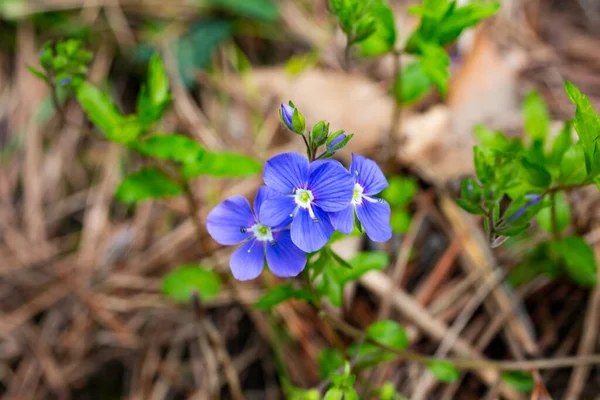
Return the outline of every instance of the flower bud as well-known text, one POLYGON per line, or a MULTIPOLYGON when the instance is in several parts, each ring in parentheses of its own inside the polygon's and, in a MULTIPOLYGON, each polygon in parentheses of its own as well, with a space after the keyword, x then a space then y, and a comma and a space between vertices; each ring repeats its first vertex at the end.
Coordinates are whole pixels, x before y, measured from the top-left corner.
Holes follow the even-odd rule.
POLYGON ((303 135, 305 130, 305 119, 304 117, 293 104, 291 101, 289 104, 281 104, 280 115, 281 120, 285 124, 287 128, 293 131, 298 134, 303 135))
POLYGON ((329 123, 325 123, 323 120, 314 125, 310 133, 310 141, 312 146, 317 147, 321 146, 326 142, 329 131, 329 123))
POLYGON ((282 103, 281 106, 280 112, 280 116, 282 121, 288 128, 288 129, 293 130, 293 126, 292 119, 293 121, 294 108, 287 104, 282 103))
POLYGON ((525 205, 521 207, 512 215, 507 219, 507 223, 510 223, 514 221, 518 218, 522 216, 526 212, 528 208, 541 202, 541 198, 539 195, 533 194, 528 194, 524 197, 530 200, 525 204, 525 205))
POLYGON ((345 147, 349 141, 353 136, 353 134, 346 135, 343 130, 341 130, 336 132, 329 136, 327 140, 327 152, 332 154, 341 149, 345 147))

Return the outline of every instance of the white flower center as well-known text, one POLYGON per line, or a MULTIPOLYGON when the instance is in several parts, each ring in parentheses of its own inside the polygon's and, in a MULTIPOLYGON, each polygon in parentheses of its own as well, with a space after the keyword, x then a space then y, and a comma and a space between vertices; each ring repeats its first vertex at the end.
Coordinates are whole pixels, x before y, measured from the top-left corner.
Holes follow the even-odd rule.
POLYGON ((260 241, 267 242, 273 242, 273 236, 271 228, 268 227, 259 223, 252 225, 248 230, 252 232, 255 238, 260 241))
POLYGON ((294 199, 297 205, 303 208, 309 208, 314 197, 311 191, 309 190, 301 189, 297 189, 294 195, 294 199))
POLYGON ((354 188, 353 196, 351 202, 354 205, 358 205, 362 204, 362 201, 364 189, 359 183, 355 183, 354 188))

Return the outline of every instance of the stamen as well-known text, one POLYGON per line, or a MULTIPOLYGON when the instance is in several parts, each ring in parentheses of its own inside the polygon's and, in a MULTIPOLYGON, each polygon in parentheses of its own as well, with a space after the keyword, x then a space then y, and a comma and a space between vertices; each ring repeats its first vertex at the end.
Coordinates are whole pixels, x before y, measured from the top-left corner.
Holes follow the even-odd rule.
POLYGON ((245 233, 247 232, 247 228, 242 226, 241 228, 240 226, 240 229, 241 233, 245 233))
POLYGON ((309 204, 308 209, 309 215, 313 222, 319 222, 319 219, 317 218, 316 217, 313 210, 311 206, 309 204))
POLYGON ((364 196, 361 197, 369 202, 374 203, 382 203, 383 201, 383 199, 379 198, 374 198, 367 196, 362 195, 364 196))
POLYGON ((293 218, 296 214, 300 207, 300 206, 299 204, 289 216, 293 218))
POLYGON ((272 240, 269 242, 271 246, 273 246, 277 244, 276 240, 272 240))

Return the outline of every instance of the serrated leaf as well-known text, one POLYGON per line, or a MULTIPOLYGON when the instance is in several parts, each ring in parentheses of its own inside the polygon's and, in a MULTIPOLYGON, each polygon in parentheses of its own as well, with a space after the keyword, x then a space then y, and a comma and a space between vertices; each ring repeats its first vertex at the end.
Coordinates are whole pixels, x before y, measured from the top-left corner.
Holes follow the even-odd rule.
POLYGON ((262 167, 260 163, 254 159, 239 153, 223 152, 206 152, 200 161, 196 162, 191 162, 184 164, 183 169, 184 176, 189 178, 201 175, 208 175, 216 177, 247 177, 256 175, 261 171, 262 167))
MULTIPOLYGON (((76 97, 89 118, 105 135, 113 140, 117 141, 120 139, 114 135, 113 129, 123 122, 124 118, 122 114, 117 109, 108 96, 95 86, 86 82, 84 82, 76 88, 76 97)), ((119 143, 125 143, 123 140, 119 143)))
MULTIPOLYGON (((565 200, 564 193, 559 192, 554 195, 555 200, 556 216, 556 228, 559 233, 563 231, 570 224, 571 217, 570 204, 565 200)), ((550 207, 540 210, 536 216, 536 218, 541 228, 547 232, 552 233, 552 217, 551 219, 552 211, 550 207)))
POLYGON ((207 269, 200 265, 194 265, 190 264, 181 266, 166 275, 163 280, 161 288, 163 294, 175 301, 181 303, 189 302, 193 293, 197 292, 201 300, 206 301, 212 299, 220 292, 221 284, 219 277, 216 273, 207 269))
POLYGON ((392 91, 396 100, 399 104, 411 104, 416 102, 429 92, 433 87, 433 82, 424 74, 420 61, 414 61, 403 68, 396 77, 392 89, 392 91))
POLYGON ((443 19, 436 28, 435 33, 435 40, 441 45, 445 45, 456 40, 460 35, 464 29, 474 26, 481 21, 492 16, 497 13, 501 6, 500 2, 472 2, 460 7, 454 8, 451 13, 447 13, 443 19))
POLYGON ((310 302, 313 301, 313 296, 306 288, 298 289, 294 288, 293 285, 288 283, 289 284, 282 284, 269 289, 266 294, 261 297, 253 306, 255 309, 262 310, 266 310, 274 307, 282 302, 293 298, 310 302))
POLYGON ((593 158, 593 154, 595 147, 595 143, 600 134, 600 118, 593 108, 588 98, 576 87, 570 81, 565 81, 565 89, 567 94, 570 99, 576 106, 576 115, 573 123, 581 141, 586 155, 586 162, 589 164, 593 158))
POLYGON ((527 393, 531 392, 534 386, 534 380, 532 374, 527 372, 519 371, 506 371, 501 374, 502 379, 505 383, 521 393, 527 393))
POLYGON ((118 200, 129 203, 141 201, 152 198, 160 198, 172 196, 180 194, 183 190, 180 185, 173 181, 159 170, 153 167, 144 168, 126 177, 117 188, 116 192, 116 196, 118 200))
POLYGON ((550 116, 546 104, 541 96, 536 91, 531 91, 525 98, 523 104, 523 113, 525 124, 525 130, 532 140, 539 140, 543 143, 548 135, 550 124, 550 116))
POLYGON ((183 135, 174 133, 176 134, 154 134, 140 142, 136 142, 133 146, 135 149, 146 155, 166 160, 171 160, 186 163, 200 162, 205 152, 204 148, 194 140, 183 135))
POLYGON ((570 236, 558 241, 551 242, 551 248, 559 254, 565 264, 567 274, 571 280, 580 285, 588 287, 595 286, 597 282, 597 266, 593 249, 586 243, 584 239, 576 236, 570 236))
POLYGON ((460 378, 460 374, 458 370, 449 362, 445 361, 432 361, 428 366, 429 371, 439 380, 446 383, 450 383, 455 381, 460 378))

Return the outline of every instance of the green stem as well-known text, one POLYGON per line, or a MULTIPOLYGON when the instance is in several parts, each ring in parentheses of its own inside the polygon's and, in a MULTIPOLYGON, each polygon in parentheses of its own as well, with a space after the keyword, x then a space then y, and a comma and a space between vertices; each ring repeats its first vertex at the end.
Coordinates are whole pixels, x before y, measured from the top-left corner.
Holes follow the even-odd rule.
POLYGON ((550 212, 551 216, 551 228, 554 239, 559 240, 560 238, 560 233, 558 229, 557 220, 556 199, 556 192, 552 192, 550 195, 551 201, 551 208, 550 212))

